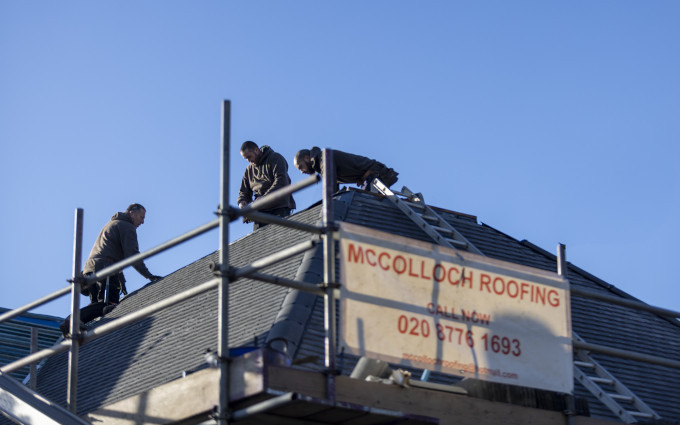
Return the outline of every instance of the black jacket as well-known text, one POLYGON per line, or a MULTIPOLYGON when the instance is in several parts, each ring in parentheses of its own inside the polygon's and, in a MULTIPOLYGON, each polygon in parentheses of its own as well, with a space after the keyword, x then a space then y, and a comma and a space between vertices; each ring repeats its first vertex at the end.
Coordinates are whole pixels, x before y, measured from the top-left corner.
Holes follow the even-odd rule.
MULTIPOLYGON (((257 163, 248 165, 243 176, 237 202, 239 204, 243 202, 249 203, 280 188, 290 185, 291 180, 288 174, 288 165, 284 157, 266 145, 260 148, 262 153, 257 163)), ((277 204, 270 207, 270 210, 287 207, 291 209, 295 209, 295 202, 292 195, 277 204)))
MULTIPOLYGON (((361 186, 368 177, 377 177, 389 187, 396 182, 398 173, 392 169, 387 167, 379 161, 362 156, 349 153, 333 149, 333 161, 335 166, 336 178, 337 182, 342 183, 355 183, 361 186)), ((310 150, 310 158, 312 165, 312 169, 316 172, 322 174, 323 170, 322 157, 322 152, 320 148, 313 146, 310 150)))

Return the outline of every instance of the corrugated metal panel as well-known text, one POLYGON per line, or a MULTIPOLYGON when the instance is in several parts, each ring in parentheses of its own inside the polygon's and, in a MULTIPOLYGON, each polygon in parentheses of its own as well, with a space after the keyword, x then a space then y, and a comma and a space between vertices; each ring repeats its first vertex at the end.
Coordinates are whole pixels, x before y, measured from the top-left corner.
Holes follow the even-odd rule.
MULTIPOLYGON (((4 323, 0 324, 0 365, 5 365, 26 356, 30 353, 31 331, 34 328, 38 330, 38 350, 50 347, 61 337, 61 332, 58 327, 63 318, 28 313, 4 323)), ((9 374, 14 378, 21 381, 28 375, 30 368, 26 367, 9 374)), ((0 308, 0 315, 10 310, 5 308, 0 308)))

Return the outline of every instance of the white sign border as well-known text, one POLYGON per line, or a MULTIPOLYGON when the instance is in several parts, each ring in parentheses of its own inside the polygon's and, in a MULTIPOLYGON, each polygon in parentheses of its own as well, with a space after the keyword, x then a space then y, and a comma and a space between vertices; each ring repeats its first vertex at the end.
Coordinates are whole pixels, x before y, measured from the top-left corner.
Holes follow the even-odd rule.
MULTIPOLYGON (((491 376, 487 377, 482 376, 478 373, 471 373, 460 370, 456 373, 451 367, 446 368, 438 367, 415 359, 409 361, 383 353, 365 350, 359 353, 346 344, 345 337, 346 324, 344 320, 350 316, 347 311, 347 302, 343 295, 347 293, 341 289, 341 322, 339 335, 342 346, 350 353, 375 358, 405 366, 409 366, 435 370, 455 375, 471 377, 514 385, 528 386, 560 392, 573 393, 573 375, 571 338, 570 293, 566 279, 555 273, 539 269, 482 256, 465 251, 459 251, 446 247, 403 237, 348 223, 341 223, 340 236, 342 250, 342 238, 348 239, 361 243, 376 245, 389 249, 438 260, 457 265, 487 271, 491 273, 506 274, 510 271, 513 277, 565 290, 564 300, 566 315, 566 323, 567 337, 560 338, 569 362, 568 372, 564 371, 568 376, 563 376, 563 382, 560 386, 554 387, 542 385, 524 385, 491 376)), ((344 254, 341 250, 341 275, 344 280, 345 270, 344 254)), ((384 307, 389 307, 390 301, 380 304, 384 307)), ((400 308, 397 304, 391 308, 400 308)))

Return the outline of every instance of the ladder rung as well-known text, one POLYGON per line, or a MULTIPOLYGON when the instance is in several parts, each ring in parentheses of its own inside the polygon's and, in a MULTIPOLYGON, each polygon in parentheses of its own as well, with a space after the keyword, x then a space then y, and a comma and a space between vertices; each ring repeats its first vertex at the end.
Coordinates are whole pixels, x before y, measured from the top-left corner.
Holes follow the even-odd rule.
POLYGON ((439 218, 431 215, 421 214, 421 216, 423 219, 435 222, 439 222, 439 218))
POLYGON ((388 189, 378 180, 373 182, 372 187, 384 195, 414 222, 438 243, 441 244, 470 251, 482 255, 484 254, 471 243, 466 241, 464 237, 460 234, 447 222, 425 203, 423 196, 419 193, 414 193, 404 186, 400 192, 388 189), (450 239, 450 238, 457 238, 462 240, 450 239))
POLYGON ((467 248, 468 244, 464 242, 463 242, 453 239, 446 238, 446 240, 454 246, 462 248, 467 248))
POLYGON ((627 413, 633 416, 647 418, 649 419, 654 418, 654 415, 650 413, 634 411, 628 411, 627 413))
POLYGON ((434 226, 433 224, 432 228, 433 228, 440 233, 445 233, 450 235, 454 233, 454 231, 450 229, 437 226, 434 226))
POLYGON ((411 207, 415 207, 419 209, 425 209, 425 206, 421 203, 417 203, 406 200, 403 200, 404 203, 411 207))
POLYGON ((612 398, 617 400, 621 400, 629 402, 633 402, 634 401, 634 397, 620 394, 619 394, 612 393, 607 395, 612 398))
POLYGON ((587 379, 589 379, 593 382, 597 383, 601 383, 611 385, 615 384, 613 383, 615 382, 611 379, 598 377, 590 377, 587 379))
POLYGON ((576 366, 589 368, 594 368, 595 366, 593 363, 589 362, 579 361, 578 360, 574 361, 574 363, 576 366))

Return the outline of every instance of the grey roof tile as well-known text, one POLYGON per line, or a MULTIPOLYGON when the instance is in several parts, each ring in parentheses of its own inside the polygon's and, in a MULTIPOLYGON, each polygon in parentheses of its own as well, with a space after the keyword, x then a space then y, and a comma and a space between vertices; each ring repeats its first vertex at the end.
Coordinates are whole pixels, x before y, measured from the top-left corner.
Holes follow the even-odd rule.
MULTIPOLYGON (((180 377, 183 372, 203 367, 205 349, 216 349, 217 321, 217 291, 211 291, 158 313, 126 329, 122 329, 82 347, 79 412, 87 412, 180 377)), ((268 342, 285 341, 290 354, 296 359, 315 358, 314 362, 299 365, 306 368, 318 370, 323 366, 323 302, 317 297, 300 297, 297 291, 247 279, 230 284, 230 346, 262 345, 268 342)), ((608 345, 680 360, 680 325, 656 315, 572 296, 572 328, 588 342, 608 345)), ((680 371, 660 366, 652 366, 605 356, 594 356, 667 420, 680 417, 680 371)), ((554 256, 525 241, 519 241, 487 225, 478 223, 476 217, 445 210, 437 211, 487 256, 555 272, 556 264, 554 256)), ((430 238, 388 200, 363 191, 349 190, 336 194, 335 219, 431 243, 430 238)), ((97 325, 134 311, 208 280, 212 277, 208 265, 218 259, 216 252, 176 271, 162 280, 146 286, 126 297, 117 308, 97 325)), ((311 237, 306 233, 269 225, 256 231, 230 245, 230 264, 239 267, 311 237)), ((263 270, 268 273, 318 283, 323 265, 318 250, 282 262, 263 270)), ((39 391, 50 399, 64 404, 66 355, 60 355, 48 360, 39 375, 39 391)), ((572 285, 621 296, 627 295, 569 263, 568 276, 572 285)), ((576 395, 589 399, 592 416, 614 419, 613 415, 583 388, 576 384, 576 395)), ((307 223, 318 223, 322 207, 317 204, 290 218, 307 223)), ((357 358, 342 354, 337 362, 346 374, 351 371, 357 358)), ((432 382, 452 383, 461 378, 432 373, 432 382)), ((421 371, 413 370, 416 377, 421 371)))

